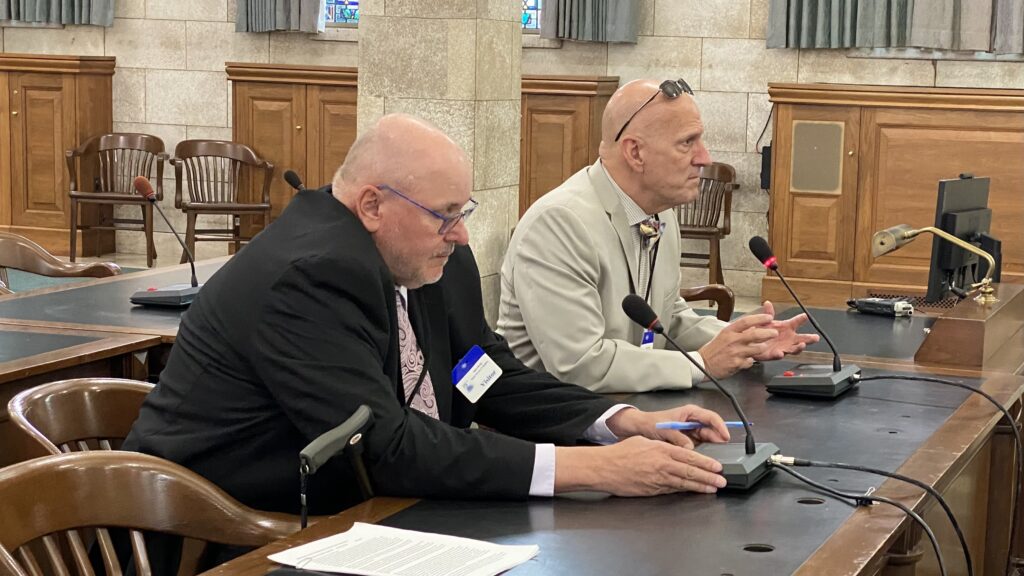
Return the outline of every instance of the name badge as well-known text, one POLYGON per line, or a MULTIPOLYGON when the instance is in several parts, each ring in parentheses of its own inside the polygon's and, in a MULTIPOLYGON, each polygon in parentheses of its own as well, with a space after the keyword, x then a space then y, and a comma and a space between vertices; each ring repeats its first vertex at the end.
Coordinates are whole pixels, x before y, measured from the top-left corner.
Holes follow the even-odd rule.
POLYGON ((476 403, 503 373, 500 367, 478 346, 474 345, 452 370, 452 380, 459 391, 472 403, 476 403))
POLYGON ((641 341, 640 348, 646 350, 653 349, 654 345, 655 333, 651 330, 644 330, 641 341))

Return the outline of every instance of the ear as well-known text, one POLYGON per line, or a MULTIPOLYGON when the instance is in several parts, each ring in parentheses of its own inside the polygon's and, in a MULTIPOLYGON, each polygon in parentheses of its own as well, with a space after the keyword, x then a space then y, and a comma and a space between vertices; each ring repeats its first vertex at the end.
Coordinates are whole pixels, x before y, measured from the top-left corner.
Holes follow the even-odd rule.
POLYGON ((630 136, 623 139, 620 149, 624 162, 634 171, 640 173, 644 172, 644 165, 643 142, 634 136, 630 136))
POLYGON ((380 229, 382 217, 381 212, 381 194, 374 186, 366 185, 359 189, 355 196, 354 208, 354 212, 361 221, 368 232, 373 233, 380 229))

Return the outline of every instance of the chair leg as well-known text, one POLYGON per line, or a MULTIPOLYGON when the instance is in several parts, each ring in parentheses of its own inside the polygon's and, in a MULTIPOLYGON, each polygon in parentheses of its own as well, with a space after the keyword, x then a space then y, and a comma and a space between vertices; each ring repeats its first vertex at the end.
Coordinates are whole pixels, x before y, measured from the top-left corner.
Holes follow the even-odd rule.
MULTIPOLYGON (((197 214, 194 212, 187 212, 187 225, 185 241, 187 247, 194 257, 195 253, 196 233, 196 226, 197 214)), ((180 263, 186 263, 188 259, 186 252, 183 250, 180 263)))
POLYGON ((153 206, 148 203, 141 206, 142 207, 144 226, 144 233, 146 238, 147 248, 147 267, 151 268, 153 265, 153 261, 156 256, 155 244, 153 236, 154 232, 153 215, 153 206))
POLYGON ((232 221, 233 236, 234 246, 234 253, 237 254, 240 249, 241 245, 240 228, 240 216, 236 215, 231 215, 232 221))
POLYGON ((76 261, 77 243, 78 213, 78 204, 75 199, 71 199, 70 204, 70 249, 69 258, 72 263, 76 261))
POLYGON ((720 251, 720 240, 717 236, 709 240, 709 274, 711 283, 724 284, 724 277, 721 264, 720 251))

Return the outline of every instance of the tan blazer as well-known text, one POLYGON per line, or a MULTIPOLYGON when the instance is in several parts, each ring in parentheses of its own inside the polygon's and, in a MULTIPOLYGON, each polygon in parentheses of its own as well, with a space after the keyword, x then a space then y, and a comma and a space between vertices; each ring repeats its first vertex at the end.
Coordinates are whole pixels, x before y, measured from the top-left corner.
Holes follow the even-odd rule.
MULTIPOLYGON (((633 246, 621 201, 604 171, 595 165, 583 169, 531 206, 516 227, 502 266, 498 332, 506 338, 516 356, 531 368, 546 370, 564 381, 578 384, 599 392, 629 392, 690 387, 696 372, 684 356, 673 350, 665 350, 665 339, 657 336, 654 350, 642 350, 639 346, 643 330, 631 322, 621 309, 622 300, 630 291, 629 270, 636 274, 638 255, 633 246)), ((688 350, 696 350, 708 342, 727 324, 713 317, 697 315, 678 294, 680 280, 678 223, 671 209, 658 215, 666 225, 657 254, 650 301, 672 337, 688 350)))

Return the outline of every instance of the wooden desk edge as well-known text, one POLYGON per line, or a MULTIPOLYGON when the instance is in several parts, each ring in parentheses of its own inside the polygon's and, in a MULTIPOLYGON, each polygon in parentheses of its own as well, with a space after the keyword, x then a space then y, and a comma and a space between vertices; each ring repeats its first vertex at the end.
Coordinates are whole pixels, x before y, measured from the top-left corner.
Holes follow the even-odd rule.
POLYGON ((83 364, 158 345, 162 340, 158 337, 149 335, 127 334, 113 334, 104 332, 64 330, 47 330, 37 327, 0 325, 0 330, 20 332, 62 334, 93 337, 99 340, 75 345, 2 363, 3 369, 0 373, 0 385, 9 382, 64 368, 83 364))
POLYGON ((269 560, 266 556, 312 541, 346 531, 356 522, 376 523, 417 503, 417 499, 377 497, 333 516, 321 519, 300 532, 262 547, 204 573, 200 576, 236 576, 263 575, 280 565, 269 560))

